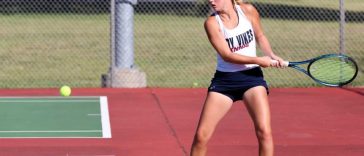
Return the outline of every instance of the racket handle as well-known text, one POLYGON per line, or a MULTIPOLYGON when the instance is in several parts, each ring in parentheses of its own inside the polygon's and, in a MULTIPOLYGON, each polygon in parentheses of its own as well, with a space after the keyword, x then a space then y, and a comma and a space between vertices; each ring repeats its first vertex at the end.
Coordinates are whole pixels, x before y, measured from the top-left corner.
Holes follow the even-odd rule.
POLYGON ((289 61, 284 61, 283 65, 286 67, 290 66, 289 65, 289 61))
MULTIPOLYGON (((284 61, 283 66, 288 67, 289 65, 289 61, 284 61)), ((271 60, 271 63, 274 64, 278 64, 278 61, 276 60, 271 60)))

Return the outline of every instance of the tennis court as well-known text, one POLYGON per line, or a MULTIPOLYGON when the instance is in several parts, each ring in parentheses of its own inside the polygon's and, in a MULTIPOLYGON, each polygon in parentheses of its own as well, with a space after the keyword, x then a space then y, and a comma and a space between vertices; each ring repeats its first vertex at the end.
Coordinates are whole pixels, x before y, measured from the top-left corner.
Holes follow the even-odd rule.
MULTIPOLYGON (((100 130, 100 119, 87 122, 88 118, 100 118, 92 115, 87 117, 88 113, 100 113, 99 97, 107 97, 112 138, 102 138, 100 133, 96 134, 94 138, 84 137, 79 137, 80 133, 62 134, 61 138, 29 138, 30 134, 24 133, 16 138, 2 138, 0 144, 0 155, 7 155, 22 156, 26 155, 49 156, 125 156, 184 156, 188 154, 206 91, 204 88, 185 89, 159 88, 127 89, 75 88, 70 101, 81 100, 77 97, 93 96, 97 98, 87 99, 94 102, 65 102, 44 104, 39 102, 24 103, 13 103, 6 106, 0 106, 2 113, 6 107, 21 110, 29 115, 43 109, 33 124, 49 121, 43 129, 33 126, 27 126, 27 121, 34 120, 24 116, 12 121, 18 123, 5 123, 2 117, 2 131, 9 130, 8 125, 24 127, 20 130, 50 130, 44 128, 54 126, 63 128, 56 130, 79 130, 81 126, 86 130, 100 130), (61 126, 50 122, 50 118, 63 108, 68 110, 61 115, 70 116, 71 120, 80 124, 72 125, 67 123, 61 126), (58 111, 49 111, 48 107, 56 108, 58 111), (71 109, 67 109, 69 105, 74 105, 71 109), (77 118, 86 118, 86 120, 81 120, 77 118), (53 105, 63 105, 55 107, 53 105), (94 127, 90 125, 98 125, 94 127)), ((272 112, 273 135, 275 139, 276 155, 285 156, 300 155, 321 156, 325 155, 336 156, 348 155, 353 156, 362 156, 364 152, 364 114, 364 88, 272 88, 269 96, 272 112)), ((218 127, 209 146, 209 156, 219 156, 224 155, 235 156, 243 154, 248 155, 257 155, 257 144, 251 120, 245 108, 241 102, 237 102, 218 127)), ((59 89, 16 89, 10 90, 2 89, 0 95, 8 97, 25 97, 56 96, 59 89)), ((48 133, 42 133, 43 137, 51 135, 48 133)), ((65 122, 68 117, 64 117, 60 122, 65 122)), ((1 98, 1 105, 7 99, 1 98)), ((51 101, 59 98, 52 97, 51 101)))
MULTIPOLYGON (((207 38, 203 23, 213 11, 207 0, 87 0, 68 1, 12 0, 14 1, 0 1, 0 59, 0 156, 188 156, 205 97, 207 88, 216 69, 216 53, 207 38), (61 97, 58 88, 65 85, 72 87, 71 97, 61 97)), ((337 88, 325 87, 301 72, 290 69, 263 68, 265 78, 270 88, 269 100, 271 107, 272 126, 276 156, 364 156, 364 70, 364 33, 363 29, 364 19, 364 0, 339 1, 311 0, 300 1, 284 0, 271 1, 263 0, 244 0, 255 6, 261 17, 262 26, 274 52, 285 60, 292 62, 301 61, 328 54, 346 54, 358 63, 359 70, 351 70, 340 66, 309 70, 315 75, 333 78, 332 74, 341 75, 332 81, 340 81, 344 78, 351 79, 352 72, 358 75, 350 84, 337 88)), ((219 124, 209 144, 207 156, 258 156, 258 144, 251 119, 242 102, 236 102, 230 111, 219 124)), ((263 56, 264 52, 258 47, 257 56, 263 56)), ((304 63, 304 67, 312 66, 304 63)))
POLYGON ((62 138, 75 137, 86 138, 90 137, 101 138, 111 138, 108 109, 107 106, 107 97, 64 97, 50 96, 40 97, 36 96, 34 97, 0 97, 0 114, 4 117, 0 119, 1 126, 0 133, 0 138, 40 138, 47 137, 62 138))

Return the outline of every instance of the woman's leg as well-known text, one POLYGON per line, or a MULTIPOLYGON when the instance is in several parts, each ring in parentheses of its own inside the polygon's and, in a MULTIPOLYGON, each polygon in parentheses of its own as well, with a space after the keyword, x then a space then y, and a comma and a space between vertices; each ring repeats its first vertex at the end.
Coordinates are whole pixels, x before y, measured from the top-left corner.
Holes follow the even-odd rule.
POLYGON ((230 98, 225 95, 215 92, 209 92, 206 98, 202 112, 200 118, 197 129, 192 146, 190 155, 193 156, 202 156, 206 155, 207 149, 207 144, 211 137, 216 127, 219 122, 225 115, 231 107, 233 102, 230 98))
POLYGON ((270 119, 270 110, 269 106, 267 93, 265 87, 261 86, 257 86, 252 88, 245 92, 243 96, 244 102, 251 117, 254 123, 255 129, 259 144, 259 156, 273 156, 274 150, 273 140, 270 119))

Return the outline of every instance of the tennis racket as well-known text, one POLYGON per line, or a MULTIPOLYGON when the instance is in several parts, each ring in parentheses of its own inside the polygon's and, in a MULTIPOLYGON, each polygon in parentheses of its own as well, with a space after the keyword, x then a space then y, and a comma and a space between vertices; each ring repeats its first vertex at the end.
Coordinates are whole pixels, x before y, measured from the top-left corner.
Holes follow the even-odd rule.
MULTIPOLYGON (((341 54, 327 54, 318 57, 303 61, 297 62, 292 62, 286 61, 284 65, 293 68, 306 74, 316 82, 323 85, 335 87, 339 87, 347 84, 353 81, 357 75, 358 71, 358 67, 356 62, 351 58, 345 55, 341 54), (303 67, 303 66, 307 65, 307 68, 303 67)), ((274 59, 272 63, 279 63, 274 59)))

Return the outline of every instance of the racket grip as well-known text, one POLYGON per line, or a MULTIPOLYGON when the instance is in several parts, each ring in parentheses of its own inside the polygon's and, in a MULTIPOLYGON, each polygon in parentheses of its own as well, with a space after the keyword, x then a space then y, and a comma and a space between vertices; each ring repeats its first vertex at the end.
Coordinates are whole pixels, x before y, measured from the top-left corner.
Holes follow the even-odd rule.
POLYGON ((289 61, 284 61, 283 65, 286 67, 290 66, 289 65, 289 61))
MULTIPOLYGON (((289 66, 289 62, 288 61, 284 61, 283 66, 288 67, 289 66)), ((271 64, 278 64, 278 61, 276 60, 271 60, 271 64)))

